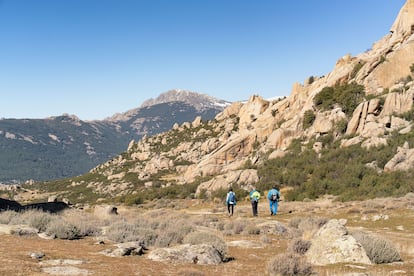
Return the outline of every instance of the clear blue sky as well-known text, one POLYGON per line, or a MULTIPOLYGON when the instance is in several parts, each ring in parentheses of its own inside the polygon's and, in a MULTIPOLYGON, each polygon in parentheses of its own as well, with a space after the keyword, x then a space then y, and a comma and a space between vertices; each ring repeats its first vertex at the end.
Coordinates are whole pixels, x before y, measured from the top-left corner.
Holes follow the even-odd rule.
POLYGON ((170 89, 187 89, 231 101, 246 100, 251 94, 258 94, 266 98, 289 95, 293 82, 302 82, 311 75, 324 75, 330 72, 339 58, 348 53, 356 55, 370 48, 373 43, 387 34, 405 0, 182 0, 0 0, 0 118, 43 118, 64 113, 74 114, 84 120, 101 119, 139 106, 146 99, 153 98, 170 89))

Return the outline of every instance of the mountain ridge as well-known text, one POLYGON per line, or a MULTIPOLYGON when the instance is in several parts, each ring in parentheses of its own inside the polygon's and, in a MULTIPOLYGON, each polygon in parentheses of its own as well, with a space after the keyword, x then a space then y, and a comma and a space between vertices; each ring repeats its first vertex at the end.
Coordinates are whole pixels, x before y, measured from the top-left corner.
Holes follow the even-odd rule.
MULTIPOLYGON (((53 116, 42 119, 0 119, 0 126, 0 168, 1 173, 0 182, 24 181, 29 179, 42 180, 47 180, 78 175, 86 172, 94 166, 124 151, 131 140, 138 140, 144 135, 153 135, 171 128, 174 123, 181 123, 185 121, 192 120, 198 116, 205 120, 213 118, 223 107, 213 105, 215 101, 223 101, 211 98, 213 102, 204 109, 198 109, 188 101, 161 102, 128 111, 120 115, 118 119, 114 116, 110 119, 86 121, 81 120, 75 115, 63 114, 59 116, 53 116)), ((200 102, 206 102, 205 95, 192 92, 192 100, 196 99, 200 95, 200 102)), ((168 91, 173 95, 173 91, 168 91)), ((185 96, 180 98, 185 100, 185 96)))

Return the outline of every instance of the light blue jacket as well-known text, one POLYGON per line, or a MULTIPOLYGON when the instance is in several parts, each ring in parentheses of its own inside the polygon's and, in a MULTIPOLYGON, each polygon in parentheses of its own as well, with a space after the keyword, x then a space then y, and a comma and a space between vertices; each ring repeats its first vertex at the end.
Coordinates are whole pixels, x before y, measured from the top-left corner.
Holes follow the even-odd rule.
POLYGON ((276 189, 272 189, 270 190, 269 191, 267 197, 269 201, 272 201, 272 195, 276 194, 276 196, 277 194, 279 199, 280 197, 280 192, 276 189))
POLYGON ((226 204, 231 204, 236 205, 236 196, 234 192, 233 191, 229 191, 227 194, 226 199, 226 204), (234 199, 232 203, 230 200, 230 197, 231 199, 230 195, 232 194, 234 195, 234 199))

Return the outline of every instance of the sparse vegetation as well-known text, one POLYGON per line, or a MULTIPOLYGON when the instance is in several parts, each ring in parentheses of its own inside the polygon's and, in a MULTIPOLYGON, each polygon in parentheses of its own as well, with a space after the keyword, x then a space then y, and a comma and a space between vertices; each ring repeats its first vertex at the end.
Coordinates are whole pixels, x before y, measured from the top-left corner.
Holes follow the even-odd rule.
POLYGON ((224 258, 227 253, 227 247, 226 243, 223 239, 218 236, 208 232, 193 232, 189 234, 184 238, 184 243, 187 243, 195 245, 196 244, 208 244, 213 246, 220 254, 223 258, 224 258))
POLYGON ((351 234, 364 248, 369 258, 372 262, 377 264, 388 263, 396 262, 401 260, 400 254, 391 242, 368 234, 363 232, 356 232, 351 234))
POLYGON ((351 73, 350 74, 350 78, 351 80, 355 78, 358 73, 365 64, 365 62, 359 61, 357 62, 359 63, 356 63, 351 73))
POLYGON ((48 235, 53 236, 60 239, 66 239, 71 240, 80 238, 80 230, 74 225, 64 220, 60 220, 56 219, 51 221, 48 225, 46 232, 48 235))
POLYGON ((299 230, 302 236, 305 233, 311 233, 311 234, 315 232, 328 222, 328 219, 323 217, 317 217, 311 216, 309 217, 296 217, 293 219, 289 221, 289 227, 294 228, 299 230))
POLYGON ((295 240, 293 240, 290 245, 288 250, 294 254, 304 255, 307 252, 311 245, 311 242, 307 240, 297 239, 295 240))
MULTIPOLYGON (((98 233, 93 229, 104 228, 100 238, 106 241, 98 246, 90 240, 71 242, 61 242, 61 246, 70 254, 75 246, 79 256, 88 256, 93 259, 87 269, 101 275, 94 264, 99 264, 97 250, 111 249, 115 246, 106 239, 116 242, 137 241, 131 244, 143 245, 150 252, 158 247, 174 247, 185 243, 212 245, 220 254, 227 264, 214 266, 214 272, 226 275, 230 271, 238 274, 257 266, 257 262, 264 262, 269 259, 267 266, 259 266, 254 273, 274 275, 309 275, 326 273, 355 272, 348 264, 339 264, 324 267, 312 266, 305 261, 304 255, 309 248, 313 233, 329 220, 323 216, 318 216, 315 212, 321 212, 331 217, 338 216, 342 217, 366 214, 377 214, 378 210, 387 211, 391 218, 386 223, 380 222, 358 221, 354 216, 352 220, 353 226, 362 225, 373 231, 389 234, 395 231, 401 232, 395 229, 395 221, 400 221, 405 217, 404 231, 412 231, 412 212, 401 213, 405 205, 394 206, 399 210, 387 209, 386 201, 377 199, 349 204, 334 202, 329 203, 324 199, 318 203, 314 202, 305 203, 282 202, 282 211, 275 224, 265 215, 259 213, 259 217, 251 218, 250 205, 246 202, 241 202, 235 217, 230 218, 226 216, 224 206, 216 212, 203 212, 212 210, 211 202, 204 202, 200 200, 178 200, 177 205, 191 202, 189 209, 176 211, 166 205, 167 200, 159 203, 165 207, 160 210, 152 204, 142 208, 123 208, 119 215, 111 215, 110 219, 99 219, 87 211, 68 210, 62 213, 53 215, 35 210, 19 213, 8 211, 0 212, 0 222, 14 222, 19 224, 29 224, 29 218, 43 214, 52 217, 47 232, 53 236, 63 239, 77 239, 87 235, 81 233, 98 233), (278 235, 275 226, 287 228, 287 235, 278 235), (256 246, 254 250, 255 258, 251 258, 252 250, 249 246, 256 246), (270 258, 274 252, 287 252, 270 258), (294 206, 295 213, 284 212, 294 206), (226 242, 231 242, 232 249, 228 250, 226 242), (356 209, 360 212, 349 211, 356 209), (83 224, 90 225, 83 228, 83 224)), ((140 266, 145 259, 145 264, 152 267, 141 267, 141 272, 146 273, 158 265, 145 258, 131 256, 118 258, 105 268, 112 269, 116 265, 140 266)), ((211 276, 210 267, 190 265, 160 265, 159 274, 165 274, 167 266, 170 273, 204 273, 211 276)), ((372 260, 378 263, 386 263, 382 260, 398 260, 388 245, 367 239, 369 245, 375 249, 372 260)), ((388 266, 383 274, 376 273, 385 267, 372 265, 366 268, 366 272, 375 275, 385 275, 397 266, 388 266)), ((411 263, 398 263, 398 269, 410 271, 411 263)), ((413 196, 402 199, 392 199, 391 205, 404 201, 406 205, 413 196)), ((406 255, 411 245, 404 245, 400 239, 397 246, 405 248, 403 252, 406 255)), ((37 238, 21 239, 21 243, 28 242, 33 243, 43 240, 37 238)), ((26 235, 24 231, 16 231, 17 235, 26 235)), ((7 235, 2 235, 2 243, 7 239, 7 235)), ((46 241, 56 246, 58 241, 46 241)), ((34 231, 26 233, 34 236, 34 231)), ((59 251, 59 256, 66 254, 59 251)), ((27 253, 26 245, 23 251, 27 253)), ((410 240, 408 235, 405 239, 410 240)))
POLYGON ((314 76, 310 76, 308 79, 308 83, 309 85, 313 83, 315 81, 315 77, 314 76))
POLYGON ((276 255, 273 259, 268 262, 267 268, 269 275, 309 275, 313 274, 312 266, 308 263, 301 257, 297 255, 289 253, 284 253, 282 254, 276 255))

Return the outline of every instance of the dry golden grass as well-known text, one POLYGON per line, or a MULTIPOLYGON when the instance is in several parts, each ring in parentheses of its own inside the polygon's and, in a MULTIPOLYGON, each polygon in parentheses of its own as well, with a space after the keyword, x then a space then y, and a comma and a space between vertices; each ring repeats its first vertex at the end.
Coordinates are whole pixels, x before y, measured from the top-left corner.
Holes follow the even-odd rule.
MULTIPOLYGON (((88 270, 93 275, 251 275, 264 275, 268 273, 266 266, 276 255, 287 252, 290 245, 297 237, 293 236, 263 233, 257 234, 254 227, 259 224, 277 220, 287 227, 291 221, 304 221, 304 218, 344 218, 348 220, 347 227, 352 230, 356 230, 374 233, 392 242, 400 253, 403 262, 396 264, 376 265, 360 267, 341 264, 312 268, 319 275, 341 275, 347 273, 366 273, 370 275, 389 275, 397 271, 405 271, 405 275, 414 275, 414 209, 409 199, 380 199, 367 202, 351 202, 347 203, 335 202, 327 198, 314 202, 281 202, 278 215, 270 218, 267 201, 259 202, 259 217, 253 217, 250 204, 242 201, 236 206, 234 217, 228 217, 224 206, 219 203, 190 200, 176 201, 174 205, 179 207, 152 210, 149 204, 144 208, 118 207, 119 214, 117 218, 102 220, 88 213, 78 211, 64 214, 65 220, 73 224, 80 225, 87 222, 102 227, 109 227, 120 219, 132 224, 137 224, 141 227, 147 226, 161 233, 173 232, 181 226, 190 226, 190 232, 203 231, 216 235, 227 242, 238 241, 248 241, 259 246, 254 247, 228 246, 227 255, 231 260, 220 265, 170 264, 151 261, 144 256, 108 257, 98 253, 104 250, 114 248, 113 242, 106 240, 104 244, 97 244, 97 237, 87 237, 77 240, 47 240, 34 236, 19 236, 0 234, 0 257, 2 261, 0 268, 0 275, 49 275, 41 271, 41 266, 38 260, 30 258, 30 252, 45 252, 44 260, 62 259, 83 260, 83 264, 73 265, 79 268, 88 270), (373 220, 375 215, 387 215, 388 219, 373 220)), ((315 224, 301 225, 304 231, 313 231, 315 224)), ((8 221, 14 214, 9 214, 4 218, 0 217, 0 221, 8 221)), ((149 250, 158 245, 155 241, 149 248, 149 250)), ((163 239, 160 244, 170 242, 163 239)), ((180 243, 179 239, 173 243, 180 243)))

